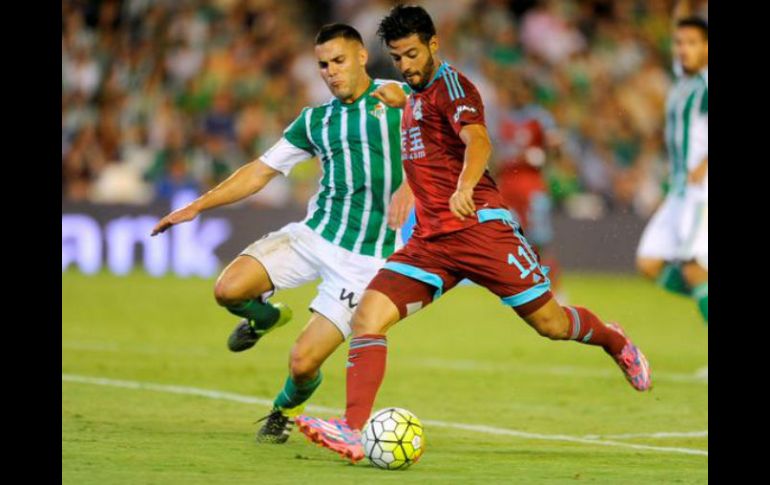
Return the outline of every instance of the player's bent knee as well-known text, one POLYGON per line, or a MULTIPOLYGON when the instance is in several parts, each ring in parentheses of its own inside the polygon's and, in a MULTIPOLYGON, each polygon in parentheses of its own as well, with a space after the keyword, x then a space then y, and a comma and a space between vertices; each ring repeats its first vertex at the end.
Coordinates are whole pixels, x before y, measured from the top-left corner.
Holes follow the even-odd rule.
POLYGON ((214 296, 218 304, 222 306, 231 306, 259 296, 273 289, 272 283, 264 268, 260 262, 248 256, 239 256, 222 271, 214 286, 214 296))
POLYGON ((214 297, 217 302, 221 306, 226 306, 233 302, 230 298, 230 294, 228 285, 219 280, 215 283, 214 290, 214 297))
POLYGON ((220 278, 216 283, 214 289, 214 296, 217 302, 221 306, 227 306, 235 304, 245 299, 238 287, 226 278, 220 278))

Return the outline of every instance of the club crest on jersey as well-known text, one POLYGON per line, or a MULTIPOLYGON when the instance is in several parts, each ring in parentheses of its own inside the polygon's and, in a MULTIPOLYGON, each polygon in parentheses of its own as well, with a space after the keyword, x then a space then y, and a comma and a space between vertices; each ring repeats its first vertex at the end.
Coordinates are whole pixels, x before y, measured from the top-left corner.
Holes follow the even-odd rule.
POLYGON ((413 120, 418 121, 422 119, 422 101, 423 100, 419 99, 413 104, 412 110, 413 114, 413 120))
POLYGON ((454 121, 457 122, 462 112, 467 111, 472 113, 476 113, 478 111, 473 107, 465 105, 460 105, 459 107, 458 105, 456 112, 453 117, 454 121))
POLYGON ((369 115, 370 114, 376 118, 380 119, 381 118, 385 115, 385 106, 380 102, 374 106, 374 108, 369 111, 369 115))

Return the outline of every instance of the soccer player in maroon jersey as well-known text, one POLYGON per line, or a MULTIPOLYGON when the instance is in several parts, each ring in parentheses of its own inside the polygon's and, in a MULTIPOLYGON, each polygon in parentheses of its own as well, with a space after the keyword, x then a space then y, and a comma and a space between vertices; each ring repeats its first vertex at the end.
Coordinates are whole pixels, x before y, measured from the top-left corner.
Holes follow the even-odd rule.
POLYGON ((492 291, 540 334, 554 340, 570 340, 602 347, 618 364, 633 387, 642 392, 651 387, 649 366, 645 357, 617 324, 606 325, 588 309, 576 306, 561 307, 552 296, 549 281, 530 246, 511 217, 486 166, 491 153, 491 145, 485 125, 483 103, 475 86, 458 70, 437 58, 438 42, 434 25, 428 13, 421 7, 399 5, 381 21, 378 31, 397 67, 414 92, 408 99, 401 99, 394 88, 387 104, 406 105, 402 117, 402 158, 408 181, 416 200, 417 223, 412 237, 404 247, 392 255, 370 283, 352 318, 353 331, 347 365, 347 402, 345 417, 327 420, 306 416, 297 417, 297 426, 310 439, 355 462, 365 458, 360 433, 370 413, 385 372, 387 348, 386 332, 395 323, 429 304, 466 277, 492 291))

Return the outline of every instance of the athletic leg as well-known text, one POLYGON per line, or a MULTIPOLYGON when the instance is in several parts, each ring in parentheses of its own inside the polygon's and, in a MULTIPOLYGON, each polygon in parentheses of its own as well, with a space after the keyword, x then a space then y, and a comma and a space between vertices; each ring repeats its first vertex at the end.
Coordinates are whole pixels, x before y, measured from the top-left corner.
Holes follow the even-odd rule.
POLYGON ((376 395, 384 377, 387 357, 387 340, 385 334, 392 325, 429 304, 458 283, 461 278, 441 267, 447 263, 443 260, 431 266, 432 258, 440 258, 424 248, 425 243, 411 238, 409 244, 390 258, 383 269, 379 271, 368 287, 355 310, 352 320, 352 332, 347 367, 347 395, 345 419, 324 420, 307 416, 297 417, 298 428, 311 440, 324 446, 353 461, 358 461, 364 457, 359 434, 371 412, 376 395))
POLYGON ((457 234, 452 250, 461 260, 467 276, 499 296, 503 304, 510 306, 531 326, 541 335, 554 340, 574 340, 585 344, 601 346, 612 356, 621 367, 632 386, 641 391, 650 388, 649 370, 645 358, 625 336, 619 326, 607 326, 595 315, 586 308, 575 306, 562 307, 554 298, 550 290, 550 281, 539 264, 537 255, 515 225, 493 220, 457 234), (484 247, 484 253, 480 254, 473 249, 484 247))
POLYGON ((231 351, 237 352, 245 350, 255 345, 258 340, 267 333, 287 323, 292 317, 291 309, 281 303, 272 303, 266 300, 275 291, 286 288, 295 288, 318 278, 319 274, 314 265, 297 250, 302 237, 300 230, 304 225, 297 223, 292 223, 279 230, 271 233, 251 244, 224 270, 215 287, 215 295, 220 305, 225 306, 230 312, 243 318, 232 332, 228 340, 228 346, 231 351))
POLYGON ((310 320, 297 339, 290 352, 289 365, 289 374, 286 378, 283 387, 274 400, 272 412, 265 418, 266 422, 257 433, 257 442, 284 443, 289 437, 294 417, 302 411, 303 405, 312 395, 322 382, 321 366, 325 361, 344 341, 344 335, 335 324, 319 313, 313 312, 310 320))
POLYGON ((235 353, 252 347, 263 335, 287 323, 292 318, 292 312, 288 307, 280 303, 274 304, 265 300, 264 295, 275 289, 263 264, 258 260, 246 255, 240 255, 222 272, 215 285, 215 297, 218 303, 231 313, 244 318, 232 332, 228 339, 228 348, 235 353))

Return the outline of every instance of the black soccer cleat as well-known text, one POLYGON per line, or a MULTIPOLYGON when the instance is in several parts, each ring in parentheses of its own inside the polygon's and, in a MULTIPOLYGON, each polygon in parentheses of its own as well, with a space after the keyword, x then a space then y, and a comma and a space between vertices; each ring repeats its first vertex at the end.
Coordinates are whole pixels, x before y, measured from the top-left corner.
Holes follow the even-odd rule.
POLYGON ((274 306, 280 311, 278 320, 270 327, 266 329, 260 330, 255 329, 247 318, 242 319, 230 334, 227 344, 229 349, 233 352, 240 352, 248 349, 254 346, 260 338, 275 329, 284 325, 290 321, 293 315, 291 309, 283 303, 276 303, 274 306))
POLYGON ((285 414, 280 408, 274 408, 269 414, 256 422, 266 421, 262 427, 258 431, 256 435, 256 441, 259 443, 283 444, 287 441, 292 430, 294 423, 293 419, 285 414))
POLYGON ((250 348, 254 346, 260 337, 252 326, 248 319, 242 319, 229 336, 227 344, 230 351, 235 352, 239 352, 250 348))

